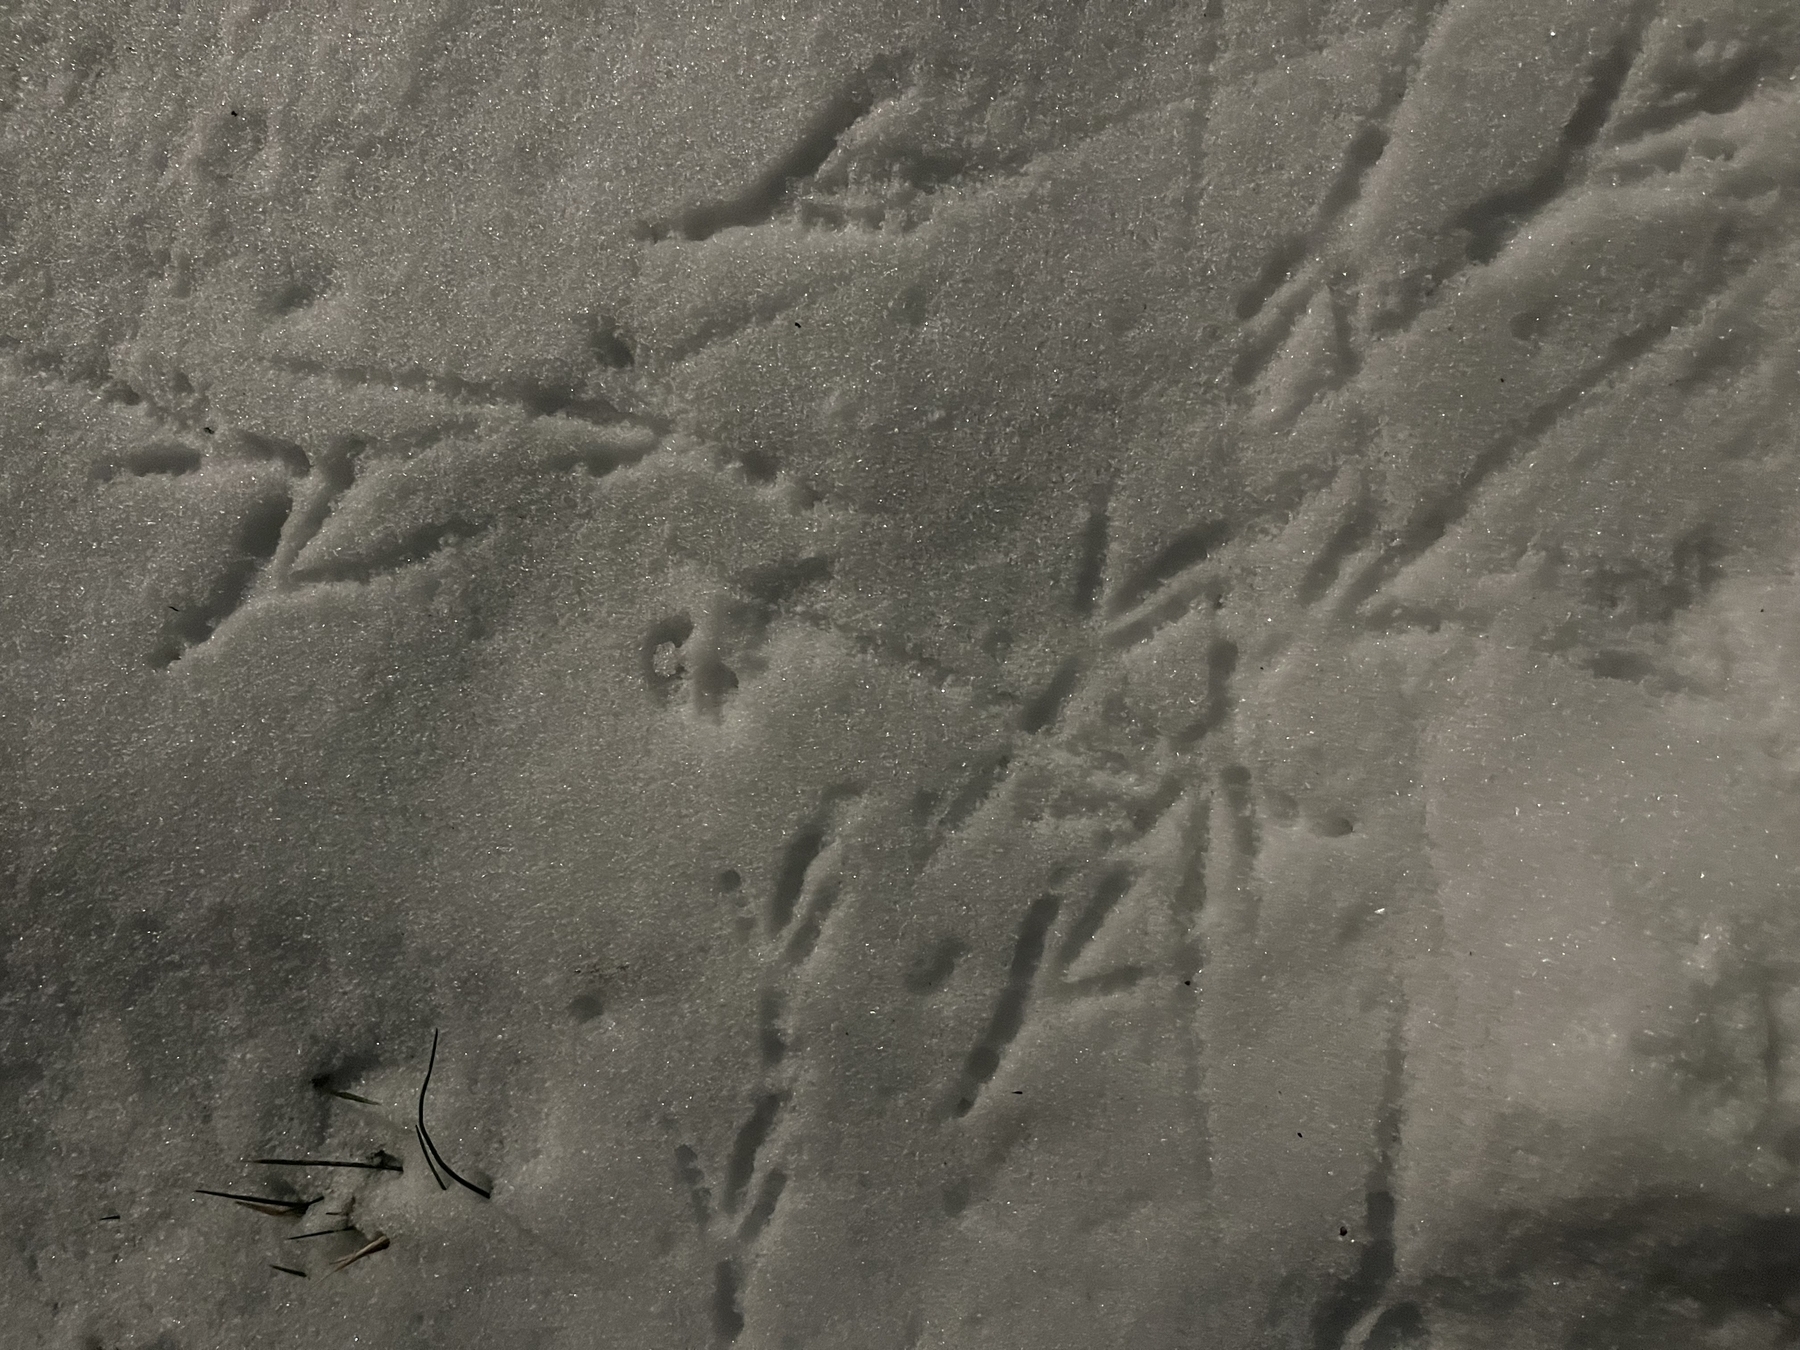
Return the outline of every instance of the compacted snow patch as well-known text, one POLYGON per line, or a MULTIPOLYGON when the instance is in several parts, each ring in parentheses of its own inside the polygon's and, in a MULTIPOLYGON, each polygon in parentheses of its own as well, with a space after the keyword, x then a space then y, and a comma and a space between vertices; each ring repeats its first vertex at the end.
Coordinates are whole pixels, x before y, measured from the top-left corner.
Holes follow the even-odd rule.
POLYGON ((312 17, 266 7, 24 6, 0 21, 0 538, 7 659, 0 667, 0 1156, 11 1202, 0 1302, 20 1346, 1101 1346, 1779 1345, 1794 1334, 1793 1189, 1800 1156, 1789 845, 1796 815, 1794 222, 1800 22, 1773 1, 1462 3, 672 11, 410 4, 312 17))

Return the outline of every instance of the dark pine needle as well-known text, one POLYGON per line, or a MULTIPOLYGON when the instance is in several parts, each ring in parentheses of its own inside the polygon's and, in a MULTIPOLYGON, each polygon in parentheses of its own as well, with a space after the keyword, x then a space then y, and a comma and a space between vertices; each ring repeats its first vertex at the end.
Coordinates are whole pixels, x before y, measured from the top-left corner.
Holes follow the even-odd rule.
POLYGON ((261 1206, 298 1213, 303 1212, 324 1197, 316 1197, 310 1200, 298 1200, 231 1193, 203 1188, 196 1188, 195 1193, 228 1199, 241 1204, 261 1206))
POLYGON ((417 1104, 417 1129, 429 1159, 449 1178, 485 1199, 491 1199, 491 1192, 459 1175, 447 1162, 431 1140, 424 1123, 424 1105, 426 1093, 434 1067, 439 1034, 435 1028, 427 1071, 419 1092, 417 1104))
POLYGON ((421 1148, 432 1176, 442 1190, 448 1190, 448 1185, 439 1172, 436 1164, 432 1157, 432 1151, 426 1139, 422 1129, 418 1131, 421 1148))
POLYGON ((379 1108, 380 1103, 361 1095, 331 1086, 327 1077, 321 1076, 313 1080, 312 1085, 315 1089, 325 1094, 345 1100, 379 1108))

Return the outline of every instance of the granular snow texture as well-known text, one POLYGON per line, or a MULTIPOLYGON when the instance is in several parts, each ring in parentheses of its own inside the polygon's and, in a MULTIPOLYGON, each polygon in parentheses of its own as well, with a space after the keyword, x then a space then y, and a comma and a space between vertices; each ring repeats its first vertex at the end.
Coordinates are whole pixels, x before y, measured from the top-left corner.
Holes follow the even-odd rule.
POLYGON ((965 1350, 1512 1350, 1791 1346, 1800 1332, 1800 15, 1792 0, 797 0, 694 4, 13 0, 0 18, 0 1341, 20 1349, 965 1350))

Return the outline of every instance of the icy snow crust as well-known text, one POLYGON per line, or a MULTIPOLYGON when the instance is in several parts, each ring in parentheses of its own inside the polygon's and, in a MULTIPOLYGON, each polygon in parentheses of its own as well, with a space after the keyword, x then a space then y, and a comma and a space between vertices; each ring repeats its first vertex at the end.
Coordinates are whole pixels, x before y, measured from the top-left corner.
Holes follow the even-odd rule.
POLYGON ((0 1150, 4 1340, 24 1347, 1296 1347, 1777 1346, 1800 1332, 1800 896, 1800 653, 1795 412, 1800 326, 1800 12, 1786 0, 1111 3, 507 8, 427 2, 367 6, 23 4, 0 16, 0 897, 0 1150), (453 1178, 435 1179, 417 1135, 432 1033, 441 1036, 423 1120, 453 1178))

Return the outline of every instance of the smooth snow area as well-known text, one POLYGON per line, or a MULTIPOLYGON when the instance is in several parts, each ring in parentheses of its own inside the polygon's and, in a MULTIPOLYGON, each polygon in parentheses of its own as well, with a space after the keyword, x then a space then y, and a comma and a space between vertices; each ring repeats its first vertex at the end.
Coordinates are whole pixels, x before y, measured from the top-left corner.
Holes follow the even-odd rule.
POLYGON ((0 20, 0 1343, 23 1350, 375 1347, 1146 1350, 1761 1350, 1800 1340, 1800 15, 1792 0, 996 0, 973 3, 319 3, 15 0, 0 20))

